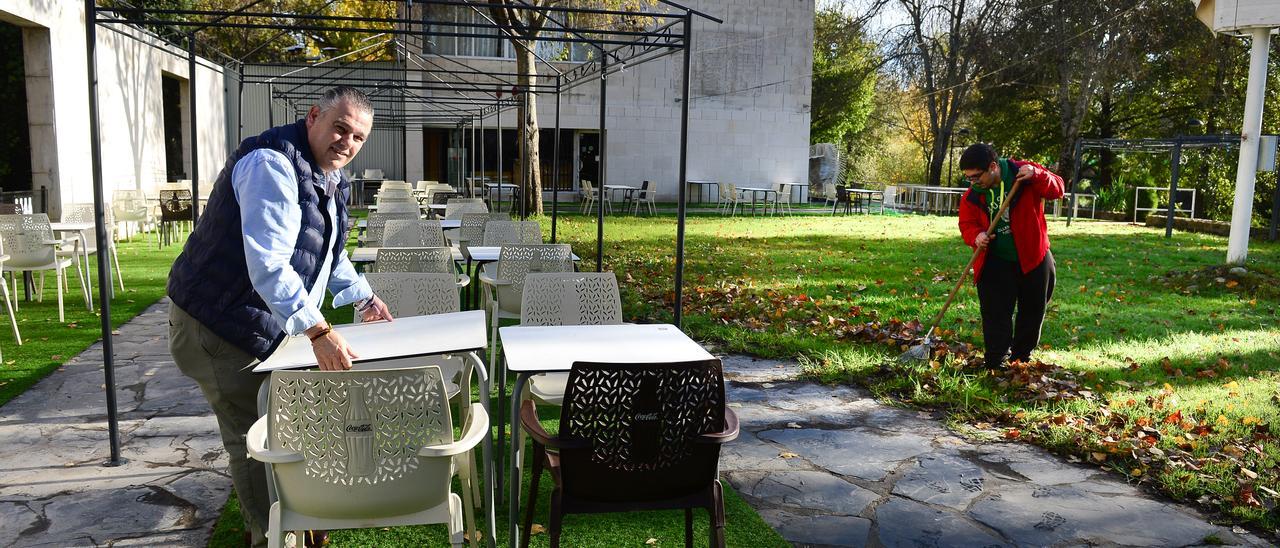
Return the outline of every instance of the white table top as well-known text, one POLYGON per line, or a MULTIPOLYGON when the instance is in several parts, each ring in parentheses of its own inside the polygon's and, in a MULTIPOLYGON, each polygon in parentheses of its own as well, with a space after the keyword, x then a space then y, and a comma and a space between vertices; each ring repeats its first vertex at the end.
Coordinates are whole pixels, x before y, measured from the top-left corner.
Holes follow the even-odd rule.
POLYGON ((777 189, 770 188, 752 187, 737 187, 737 189, 741 191, 764 192, 777 192, 777 189))
POLYGON ((799 182, 781 182, 776 184, 786 186, 805 186, 809 183, 799 182))
POLYGON ((95 223, 89 222, 51 222, 50 225, 51 229, 57 231, 76 231, 91 230, 95 228, 95 223))
POLYGON ((710 359, 714 357, 672 324, 624 324, 620 325, 556 326, 513 326, 499 328, 508 370, 519 372, 569 371, 574 361, 588 361, 630 363, 656 363, 710 359))
POLYGON ((614 189, 621 190, 639 190, 641 187, 626 185, 621 185, 607 184, 603 186, 605 189, 614 190, 614 189))
MULTIPOLYGON (((354 263, 361 263, 374 262, 378 251, 382 247, 358 247, 351 252, 349 256, 349 260, 354 263)), ((455 262, 465 260, 465 258, 457 247, 453 247, 451 250, 455 262)))
MULTIPOLYGON (((439 221, 442 229, 443 230, 456 229, 461 227, 461 219, 443 219, 439 221)), ((356 228, 367 228, 367 219, 361 219, 357 221, 356 228)))
MULTIPOLYGON (((501 246, 468 246, 468 253, 473 261, 480 262, 491 262, 499 260, 501 246)), ((581 260, 579 256, 572 254, 572 260, 576 262, 581 260)))
MULTIPOLYGON (((390 322, 377 322, 334 326, 335 331, 341 334, 360 357, 352 361, 356 363, 483 349, 487 346, 485 311, 477 310, 442 314, 398 318, 390 322)), ((317 365, 310 342, 305 335, 286 338, 271 356, 254 367, 254 372, 313 367, 317 365)))
POLYGON ((507 188, 514 188, 518 185, 511 183, 501 183, 488 182, 484 183, 484 187, 491 187, 498 188, 496 187, 507 188))

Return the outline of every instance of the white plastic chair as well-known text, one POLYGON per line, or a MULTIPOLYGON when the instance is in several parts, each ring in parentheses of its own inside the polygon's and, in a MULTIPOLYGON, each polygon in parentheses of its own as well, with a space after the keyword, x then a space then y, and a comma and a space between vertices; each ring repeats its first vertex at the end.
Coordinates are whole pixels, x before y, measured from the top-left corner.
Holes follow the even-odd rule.
MULTIPOLYGON (((451 546, 460 547, 464 544, 463 501, 451 489, 451 478, 489 431, 489 418, 482 404, 472 404, 460 438, 455 441, 446 391, 439 366, 425 366, 416 368, 349 371, 276 371, 271 374, 268 411, 250 429, 246 441, 250 457, 268 464, 278 499, 271 504, 267 535, 270 548, 282 547, 286 531, 316 529, 328 530, 426 524, 447 524, 451 546)), ((465 496, 471 493, 470 474, 461 474, 465 496)))
MULTIPOLYGON (((16 341, 19 346, 23 344, 17 324, 14 305, 9 292, 7 283, 0 279, 0 292, 2 292, 12 329, 14 333, 16 341)), ((0 239, 0 270, 2 270, 5 262, 9 259, 8 255, 4 254, 3 239, 0 239)), ((2 359, 2 354, 0 354, 0 359, 2 359)))
POLYGON ((520 319, 522 296, 525 280, 529 273, 548 272, 573 272, 572 253, 569 244, 517 244, 502 246, 497 263, 486 264, 478 277, 484 285, 485 306, 488 311, 491 329, 489 358, 488 363, 495 364, 498 337, 497 332, 500 319, 520 319))
POLYGON ((537 221, 505 221, 491 220, 484 226, 483 246, 498 247, 513 244, 543 244, 541 228, 537 221))
POLYGON ((54 238, 47 214, 33 214, 31 215, 0 215, 0 240, 10 256, 3 266, 3 272, 12 273, 15 294, 20 272, 41 271, 40 281, 37 290, 38 300, 42 301, 44 284, 44 270, 54 270, 56 274, 57 290, 59 310, 59 322, 65 322, 64 300, 63 295, 65 274, 64 270, 74 263, 85 300, 86 308, 90 309, 85 274, 80 268, 80 263, 69 258, 58 256, 59 247, 68 242, 54 238))
POLYGON ((377 212, 386 214, 397 213, 410 213, 418 216, 421 209, 419 204, 415 201, 410 200, 402 202, 383 202, 378 205, 377 212))
POLYGON ((460 217, 460 227, 454 235, 454 239, 462 248, 475 243, 483 243, 485 228, 488 222, 495 221, 510 220, 510 216, 506 213, 462 213, 460 217))
POLYGON ((363 170, 361 178, 366 179, 384 179, 384 173, 382 169, 372 168, 367 168, 363 170))
POLYGON ((416 212, 406 213, 393 213, 373 212, 368 214, 365 233, 357 238, 358 242, 365 246, 374 247, 380 246, 386 222, 389 220, 419 220, 419 216, 416 212))
MULTIPOLYGON (((595 203, 600 201, 599 191, 594 186, 592 182, 588 180, 579 180, 583 204, 581 210, 582 214, 588 214, 595 203)), ((612 213, 612 201, 605 200, 601 202, 607 213, 612 213)))
POLYGON ((469 285, 470 277, 459 272, 450 247, 381 247, 377 253, 370 271, 379 273, 402 272, 432 273, 449 274, 454 275, 457 288, 469 285))
MULTIPOLYGON (((112 207, 115 221, 119 223, 125 223, 124 238, 128 239, 130 235, 128 231, 129 223, 136 223, 138 227, 138 232, 143 232, 146 226, 154 222, 151 208, 142 192, 137 190, 116 190, 113 192, 112 207)), ((157 232, 156 237, 158 243, 159 237, 157 232)))
MULTIPOLYGON (((104 208, 104 215, 105 229, 107 233, 108 250, 121 291, 125 289, 122 272, 119 264, 117 248, 115 244, 115 222, 112 208, 104 208)), ((87 223, 95 223, 94 204, 90 203, 74 203, 63 206, 62 222, 87 223)), ((96 238, 90 233, 88 242, 80 242, 88 254, 92 255, 98 252, 96 238)), ((85 272, 89 271, 88 265, 85 265, 85 272)))
MULTIPOLYGON (((539 273, 526 275, 521 305, 520 326, 594 325, 614 325, 623 323, 619 289, 615 274, 611 272, 589 273, 570 272, 566 273, 539 273)), ((562 403, 568 372, 535 374, 526 385, 526 395, 531 395, 538 401, 558 406, 562 403)))
POLYGON ((718 185, 718 194, 720 198, 719 208, 722 214, 729 213, 731 217, 736 215, 736 211, 742 200, 741 190, 740 192, 733 183, 721 182, 718 185))
POLYGON ((415 220, 389 219, 384 226, 381 241, 381 246, 386 247, 448 247, 439 221, 429 220, 415 220))
POLYGON ((446 204, 444 219, 461 219, 461 216, 466 213, 489 213, 489 208, 483 201, 472 201, 480 199, 466 199, 452 198, 446 204))
POLYGON ((774 210, 775 214, 780 213, 791 214, 792 210, 791 206, 792 202, 791 193, 791 187, 782 183, 774 184, 776 192, 774 203, 774 210))
POLYGON ((645 205, 651 215, 656 215, 656 185, 651 181, 642 181, 641 187, 632 198, 633 215, 638 215, 641 204, 645 205))

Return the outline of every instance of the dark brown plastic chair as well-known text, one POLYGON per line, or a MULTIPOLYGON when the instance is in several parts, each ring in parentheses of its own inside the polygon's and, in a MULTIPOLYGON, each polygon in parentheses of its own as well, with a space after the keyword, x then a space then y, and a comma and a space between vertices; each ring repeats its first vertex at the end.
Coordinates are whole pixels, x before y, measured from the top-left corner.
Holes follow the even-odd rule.
POLYGON ((159 195, 160 199, 161 216, 160 220, 161 226, 161 245, 166 245, 171 242, 178 223, 192 221, 192 194, 190 190, 161 190, 159 195))
POLYGON ((719 359, 690 362, 639 364, 576 362, 572 365, 564 397, 558 436, 552 437, 541 427, 532 401, 525 401, 520 413, 522 425, 533 440, 534 467, 521 544, 527 548, 541 473, 547 467, 553 481, 549 526, 550 546, 558 547, 564 514, 623 512, 641 510, 685 509, 686 546, 692 546, 693 508, 705 508, 709 513, 711 546, 725 547, 723 492, 717 475, 720 446, 738 437, 737 415, 725 405, 723 377, 719 359))

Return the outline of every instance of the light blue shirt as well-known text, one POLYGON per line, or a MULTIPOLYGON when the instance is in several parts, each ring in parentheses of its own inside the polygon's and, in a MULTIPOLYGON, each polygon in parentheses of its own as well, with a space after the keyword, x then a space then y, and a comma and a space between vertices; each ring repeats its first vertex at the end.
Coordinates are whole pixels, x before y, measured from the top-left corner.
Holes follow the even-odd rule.
MULTIPOLYGON (((292 164, 284 154, 270 149, 256 149, 237 161, 232 174, 232 184, 240 211, 246 263, 252 285, 268 306, 274 318, 289 335, 297 335, 324 320, 320 309, 326 286, 333 294, 332 306, 337 307, 371 297, 373 293, 365 279, 356 272, 347 257, 345 249, 337 255, 336 264, 332 250, 340 230, 335 227, 336 200, 329 200, 326 213, 330 220, 323 260, 314 287, 304 287, 304 281, 290 264, 301 227, 302 213, 300 208, 296 176, 292 164)), ((329 174, 329 184, 324 194, 333 196, 340 174, 336 171, 329 174)))

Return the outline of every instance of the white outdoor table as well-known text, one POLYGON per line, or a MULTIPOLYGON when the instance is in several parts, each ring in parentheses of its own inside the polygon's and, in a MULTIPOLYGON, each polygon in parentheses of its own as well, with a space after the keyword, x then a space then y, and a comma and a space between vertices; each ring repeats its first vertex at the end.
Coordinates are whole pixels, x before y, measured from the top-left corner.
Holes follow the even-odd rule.
MULTIPOLYGON (((518 374, 510 396, 511 426, 519 429, 519 399, 527 379, 535 373, 568 372, 575 361, 626 363, 654 363, 705 360, 715 358, 673 324, 622 324, 617 325, 539 326, 511 326, 498 329, 508 370, 518 374)), ((518 546, 518 518, 519 502, 521 449, 513 445, 509 483, 509 546, 518 546)), ((504 426, 499 416, 498 430, 499 442, 498 455, 502 454, 504 426)), ((504 396, 501 377, 499 397, 504 396)))
MULTIPOLYGON (((475 351, 487 348, 487 327, 483 310, 398 318, 390 322, 385 321, 334 326, 334 330, 339 333, 361 357, 353 359, 353 370, 378 362, 441 354, 469 353, 479 367, 486 367, 475 351)), ((270 357, 256 365, 252 372, 263 373, 275 370, 308 368, 318 366, 310 342, 305 335, 286 338, 270 357)), ((483 478, 486 486, 493 486, 493 456, 491 435, 486 435, 483 444, 484 457, 483 478)), ((494 490, 486 487, 483 497, 491 538, 496 537, 494 490)), ((479 388, 481 403, 487 413, 490 409, 488 375, 482 375, 479 388)))
POLYGON ((767 214, 768 196, 771 192, 776 195, 778 191, 776 189, 756 187, 737 187, 738 191, 752 192, 752 200, 751 205, 753 213, 753 217, 756 213, 755 206, 757 202, 757 196, 763 194, 762 204, 767 214))
MULTIPOLYGON (((471 261, 478 263, 493 262, 498 260, 500 255, 501 250, 501 246, 468 246, 467 251, 471 261)), ((572 260, 576 262, 581 261, 580 257, 575 254, 571 254, 572 260)))
MULTIPOLYGON (((483 185, 485 190, 486 200, 492 204, 492 193, 496 190, 498 197, 498 203, 502 203, 502 195, 505 188, 514 196, 514 193, 518 187, 514 184, 508 183, 498 183, 488 182, 483 185)), ((497 207, 491 205, 491 209, 497 210, 497 207)))
MULTIPOLYGON (((93 232, 97 224, 89 222, 51 222, 50 226, 53 231, 61 233, 68 232, 73 232, 77 233, 77 246, 84 261, 85 266, 84 271, 88 286, 87 303, 89 309, 93 310, 92 294, 93 294, 92 278, 89 274, 89 264, 88 247, 89 237, 86 231, 93 232)), ((111 280, 106 280, 110 284, 111 280)))
POLYGON ((640 191, 640 187, 625 185, 606 184, 602 186, 608 194, 610 201, 615 201, 616 195, 619 191, 623 193, 623 200, 624 204, 635 192, 640 191))
MULTIPOLYGON (((353 263, 368 263, 375 262, 378 250, 382 247, 358 247, 351 252, 348 259, 353 263)), ((465 258, 460 250, 456 247, 451 248, 453 259, 456 263, 465 260, 465 258)))

